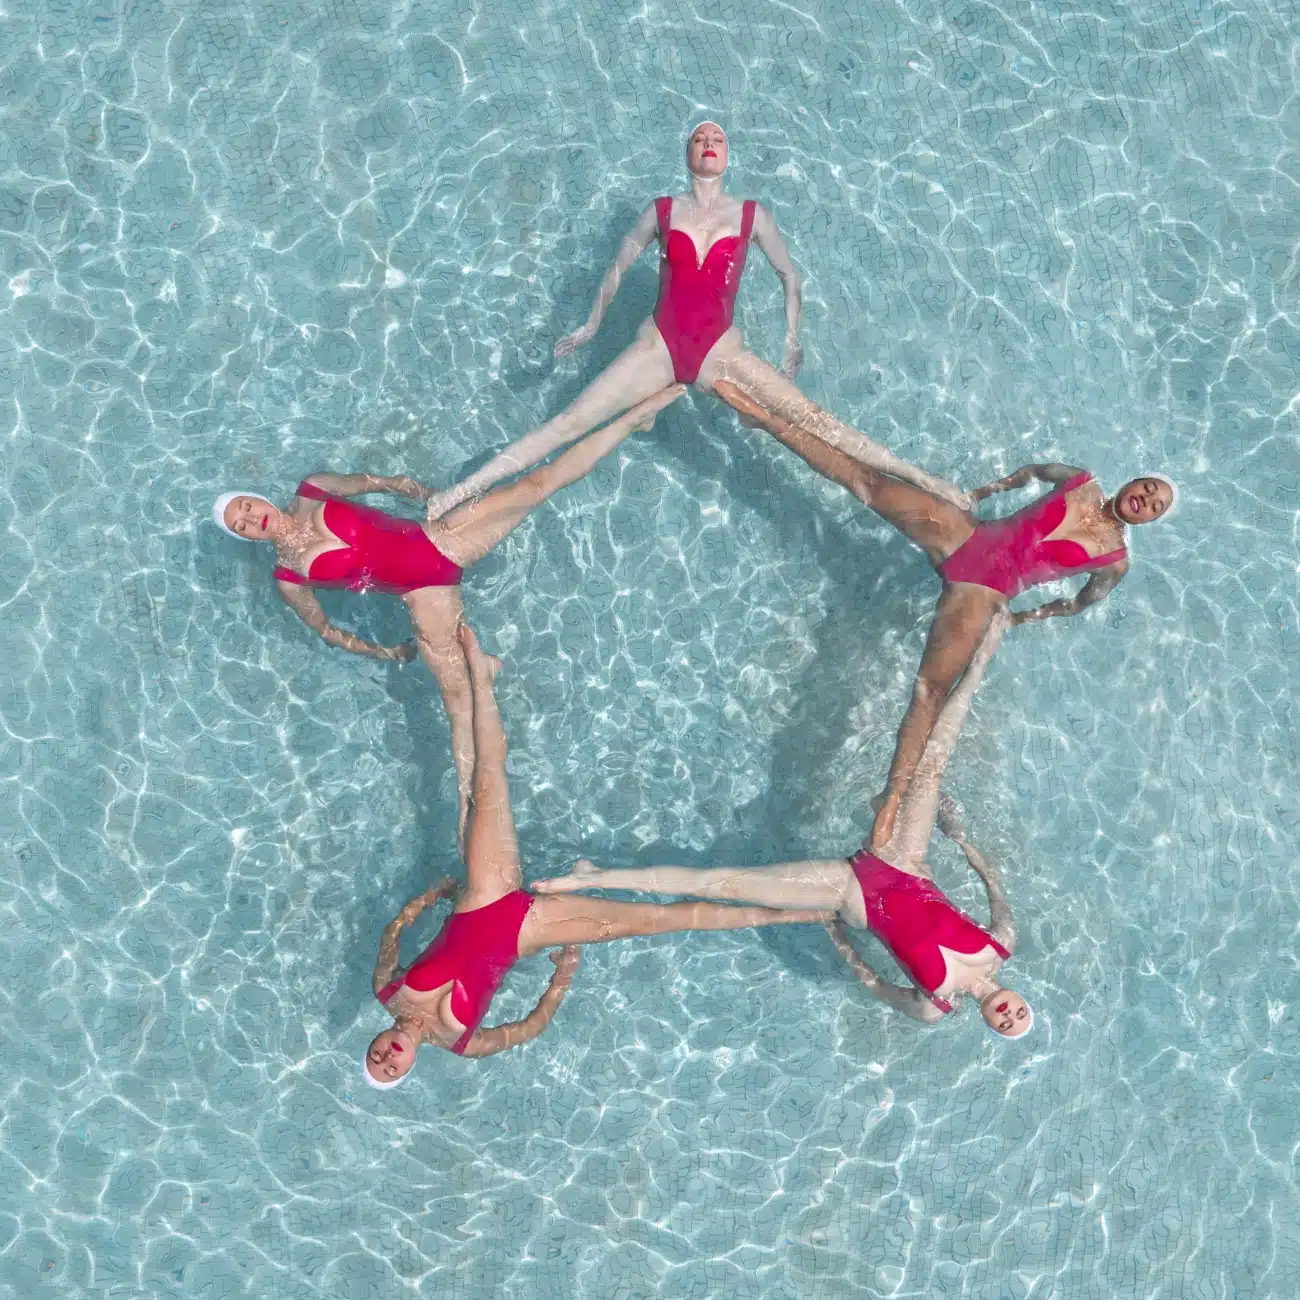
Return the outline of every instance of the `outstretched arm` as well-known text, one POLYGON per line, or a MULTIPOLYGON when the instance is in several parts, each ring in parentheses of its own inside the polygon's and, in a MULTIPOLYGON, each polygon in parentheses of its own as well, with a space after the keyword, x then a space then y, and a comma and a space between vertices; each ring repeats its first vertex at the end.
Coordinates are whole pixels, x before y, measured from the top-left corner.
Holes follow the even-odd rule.
POLYGON ((900 987, 881 978, 861 957, 853 946, 842 922, 836 921, 827 926, 836 948, 849 964, 858 978, 873 996, 914 1019, 932 1025, 942 1019, 943 1013, 917 989, 900 987))
POLYGON ((532 1012, 523 1020, 476 1031, 469 1041, 463 1054, 469 1057, 480 1057, 492 1055, 535 1039, 549 1025, 572 982, 573 974, 580 961, 580 947, 571 945, 551 954, 556 970, 547 989, 532 1012))
POLYGON ((559 340, 553 352, 557 358, 565 356, 588 342, 597 331, 607 309, 617 292, 623 277, 655 237, 658 225, 656 209, 653 203, 644 210, 630 233, 624 237, 614 260, 603 278, 586 323, 577 330, 559 340))
POLYGON ((411 923, 427 908, 456 891, 456 882, 448 876, 408 903, 393 921, 386 926, 381 937, 379 952, 372 979, 374 990, 376 994, 390 982, 397 967, 399 938, 402 930, 411 923))
POLYGON ((326 472, 318 472, 308 475, 305 481, 334 496, 349 497, 372 493, 385 493, 407 497, 419 501, 426 501, 432 492, 407 476, 394 477, 365 474, 337 474, 326 472))
POLYGON ((1002 890, 1000 873, 968 839, 956 805, 951 799, 944 799, 939 816, 940 826, 944 833, 961 848, 973 870, 980 876, 985 886, 990 908, 991 920, 989 932, 1010 954, 1015 952, 1017 933, 1010 907, 1002 890))
POLYGON ((1082 472, 1080 468, 1058 463, 1037 463, 1024 466, 1007 476, 970 492, 971 498, 978 501, 991 495, 1023 487, 1034 481, 1057 485, 1082 472))
POLYGON ((1005 608, 996 612, 963 677, 944 703, 900 807, 893 834, 878 856, 892 865, 914 864, 925 859, 939 806, 941 784, 946 765, 958 739, 986 667, 1001 639, 1009 620, 1005 608))
POLYGON ((1010 623, 1014 626, 1055 617, 1073 616, 1106 598, 1128 572, 1130 560, 1123 558, 1094 573, 1080 590, 1072 597, 1054 600, 1032 609, 1013 613, 1010 623))
POLYGON ((787 326, 784 361, 781 368, 787 379, 793 379, 802 363, 803 351, 799 341, 801 322, 801 280, 789 254, 788 249, 770 212, 759 203, 756 208, 753 226, 753 239, 781 279, 784 291, 787 326))
POLYGON ((276 582, 282 598, 306 625, 318 634, 327 644, 347 651, 381 660, 410 661, 416 654, 415 646, 409 641, 395 647, 387 647, 364 640, 331 624, 323 608, 309 585, 280 581, 276 582))

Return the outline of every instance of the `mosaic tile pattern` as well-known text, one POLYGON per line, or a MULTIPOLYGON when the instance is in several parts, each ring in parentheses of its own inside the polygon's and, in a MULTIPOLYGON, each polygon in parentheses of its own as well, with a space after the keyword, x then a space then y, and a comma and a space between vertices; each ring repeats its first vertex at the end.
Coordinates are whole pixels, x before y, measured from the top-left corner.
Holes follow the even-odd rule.
MULTIPOLYGON (((920 0, 872 6, 659 0, 636 6, 38 0, 0 10, 0 848, 0 1296, 536 1299, 1288 1297, 1299 1275, 1296 785, 1298 358, 1297 22, 1290 4, 1087 0, 1079 7, 920 0), (1112 485, 1131 471, 1167 465, 1185 488, 1181 517, 1136 539, 1134 572, 1100 612, 1011 634, 987 678, 952 775, 978 838, 1000 857, 1024 936, 1012 970, 1039 1017, 1027 1044, 996 1044, 970 1014, 931 1033, 890 1017, 859 994, 819 932, 701 936, 592 950, 550 1033, 529 1048, 482 1063, 429 1058, 402 1093, 360 1095, 353 1064, 380 1021, 367 982, 379 929, 428 876, 455 867, 447 727, 428 675, 327 652, 278 606, 265 561, 201 523, 218 488, 247 482, 284 495, 307 470, 366 468, 446 484, 561 406, 625 344, 654 298, 653 263, 638 266, 589 349, 556 365, 552 342, 579 322, 622 233, 648 199, 681 184, 681 131, 708 114, 732 130, 731 188, 771 207, 806 278, 805 390, 905 456, 969 485, 1043 458, 1083 463, 1112 485)), ((694 398, 527 524, 466 583, 470 618, 507 663, 500 694, 512 742, 516 812, 530 875, 553 874, 582 851, 609 861, 757 862, 850 850, 868 824, 938 586, 920 556, 776 446, 694 398)), ((757 259, 741 293, 741 325, 768 357, 781 343, 780 287, 757 259)), ((376 638, 404 635, 397 602, 333 600, 337 620, 376 638)), ((545 978, 540 960, 515 971, 493 1015, 525 1011, 545 978)), ((947 854, 940 873, 969 907, 979 898, 947 854)))

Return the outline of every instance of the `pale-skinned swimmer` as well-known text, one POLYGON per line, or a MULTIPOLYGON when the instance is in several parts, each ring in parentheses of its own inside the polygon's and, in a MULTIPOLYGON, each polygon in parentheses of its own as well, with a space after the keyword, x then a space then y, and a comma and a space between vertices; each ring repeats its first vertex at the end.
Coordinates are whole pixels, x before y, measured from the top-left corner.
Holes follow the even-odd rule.
POLYGON ((507 741, 492 686, 500 662, 482 651, 469 626, 461 625, 459 637, 472 685, 474 744, 473 794, 465 852, 467 880, 442 931, 406 971, 397 971, 399 933, 428 906, 454 891, 454 883, 445 881, 410 902, 384 931, 373 979, 374 991, 395 1022, 371 1041, 361 1065, 364 1081, 380 1089, 395 1086, 409 1073, 420 1045, 427 1042, 464 1056, 484 1057, 532 1040, 548 1026, 569 987, 578 964, 579 946, 623 938, 705 930, 731 930, 765 925, 826 923, 832 913, 825 909, 749 907, 712 903, 639 904, 582 898, 540 897, 521 889, 522 873, 506 773, 507 741), (491 1028, 480 1027, 493 996, 515 961, 549 948, 559 948, 550 985, 532 1012, 523 1020, 491 1028))
POLYGON ((686 390, 673 384, 656 391, 625 414, 542 467, 439 520, 420 522, 396 517, 349 500, 362 494, 384 492, 426 501, 430 491, 409 478, 317 473, 304 478, 287 510, 252 492, 226 492, 214 504, 213 519, 228 533, 243 540, 272 543, 279 561, 274 573, 282 598, 304 623, 332 646, 382 660, 408 660, 418 651, 436 679, 448 713, 459 791, 462 838, 474 763, 471 685, 456 629, 464 614, 459 586, 462 572, 486 556, 539 505, 583 476, 633 432, 651 429, 658 413, 686 390), (399 594, 408 608, 416 642, 393 647, 373 644, 331 624, 314 592, 316 586, 399 594))
POLYGON ((892 839, 876 853, 863 849, 846 860, 811 860, 754 868, 697 868, 662 866, 634 869, 600 869, 584 859, 570 876, 536 882, 535 890, 548 896, 595 888, 628 889, 757 903, 772 907, 805 906, 834 910, 836 917, 829 927, 836 945, 867 989, 887 1004, 924 1023, 938 1023, 964 996, 974 998, 987 1025, 1003 1037, 1018 1037, 1032 1027, 1033 1015, 1025 999, 999 983, 1000 966, 1015 952, 1016 932, 996 870, 967 839, 953 804, 939 791, 943 774, 983 672, 1009 619, 1006 612, 996 613, 959 686, 948 696, 901 808, 892 839), (986 886, 992 917, 987 930, 961 912, 936 887, 926 856, 935 821, 959 845, 986 886), (853 948, 845 926, 869 929, 886 945, 913 981, 914 987, 902 988, 880 977, 853 948))
POLYGON ((660 244, 660 294, 654 314, 642 324, 636 338, 563 412, 510 446, 456 486, 431 498, 429 510, 435 517, 530 465, 656 390, 676 381, 712 393, 715 378, 724 374, 758 398, 766 408, 787 411, 794 419, 815 416, 820 436, 853 457, 903 477, 957 503, 967 503, 962 492, 912 466, 813 405, 792 382, 802 362, 800 279, 771 213, 757 202, 737 200, 723 192, 723 177, 728 161, 728 138, 720 125, 705 121, 687 136, 686 161, 691 180, 689 191, 649 203, 621 245, 600 286, 586 323, 556 343, 555 355, 562 358, 592 340, 627 271, 656 238, 660 244), (783 366, 779 371, 745 349, 741 333, 732 323, 735 299, 751 241, 759 248, 782 281, 785 295, 786 335, 783 366))

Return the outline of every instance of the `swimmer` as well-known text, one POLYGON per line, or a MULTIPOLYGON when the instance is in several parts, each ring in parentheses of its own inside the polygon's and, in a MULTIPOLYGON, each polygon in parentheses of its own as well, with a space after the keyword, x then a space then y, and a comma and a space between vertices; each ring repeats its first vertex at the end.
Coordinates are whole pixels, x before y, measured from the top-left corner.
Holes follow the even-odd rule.
POLYGON ((691 179, 691 191, 649 203, 622 244, 600 286, 586 324, 557 342, 554 355, 562 358, 592 340, 625 274, 655 238, 661 249, 659 298, 653 315, 642 324, 636 338, 563 412, 510 446, 456 486, 430 499, 431 519, 525 468, 656 390, 676 381, 710 393, 715 377, 724 371, 747 389, 768 409, 781 409, 794 421, 817 424, 818 435, 850 456, 915 483, 963 507, 968 501, 958 489, 913 467, 808 401, 792 382, 802 362, 800 279, 771 213, 753 200, 740 201, 723 193, 723 176, 729 159, 726 133, 715 122, 702 122, 687 137, 686 160, 691 179), (741 332, 732 325, 735 302, 750 243, 756 244, 782 281, 785 294, 786 342, 783 366, 779 371, 745 349, 741 332))
POLYGON ((289 507, 282 511, 257 493, 224 493, 214 505, 214 520, 233 537, 274 544, 280 563, 273 572, 282 598, 304 623, 332 646, 380 660, 410 660, 417 650, 435 677, 448 714, 460 799, 459 826, 463 840, 473 763, 471 685, 456 630, 464 615, 459 586, 463 570, 480 561, 533 511, 556 492, 582 478, 634 431, 650 430, 658 413, 686 390, 672 384, 652 394, 621 417, 532 473, 439 521, 417 522, 351 502, 352 497, 380 491, 426 501, 430 491, 411 479, 358 474, 313 473, 301 482, 289 507), (416 640, 394 647, 374 644, 332 625, 312 589, 317 586, 399 594, 407 606, 416 640))
POLYGON ((363 1078, 377 1088, 393 1087, 409 1073, 421 1043, 431 1043, 463 1056, 482 1057, 528 1042, 546 1029, 569 987, 579 961, 579 946, 627 937, 781 924, 824 923, 831 917, 828 911, 739 907, 715 903, 638 904, 581 898, 541 898, 521 889, 521 870, 506 773, 507 741, 492 687, 500 662, 482 651, 470 627, 462 624, 458 634, 472 685, 474 742, 473 798, 466 847, 467 882, 441 932, 405 972, 397 972, 399 933, 425 909, 455 889, 447 880, 411 901, 384 931, 373 979, 374 993, 393 1017, 393 1026, 374 1037, 362 1063, 363 1078), (545 993, 526 1019, 492 1028, 480 1027, 495 993, 515 961, 548 948, 559 948, 552 957, 556 970, 545 993))
POLYGON ((799 906, 833 909, 836 915, 829 927, 835 944, 867 989, 885 1003, 926 1024, 938 1023, 965 995, 976 999, 986 1024, 1003 1037, 1018 1037, 1031 1027, 1033 1018, 1027 1001, 998 982, 1000 967, 1015 952, 1016 932, 997 869, 968 841, 955 804, 939 791, 943 772, 985 668, 1007 624, 1007 613, 998 611, 959 685, 948 697, 903 804, 892 839, 876 853, 863 849, 847 860, 812 860, 755 868, 695 868, 661 866, 639 869, 600 869, 584 859, 570 876, 536 882, 535 889, 546 896, 595 888, 625 889, 744 901, 774 907, 799 906), (934 883, 932 870, 925 859, 935 821, 957 843, 985 885, 992 914, 986 930, 954 906, 934 883), (901 988, 880 977, 853 948, 845 926, 869 929, 891 952, 915 985, 901 988))
POLYGON ((1147 475, 1131 480, 1108 499, 1089 472, 1062 464, 1034 464, 970 493, 973 502, 1038 481, 1051 485, 1051 490, 1009 517, 986 521, 936 495, 868 467, 829 446, 803 428, 767 411, 738 387, 720 379, 717 390, 750 424, 761 424, 821 474, 842 485, 924 550, 943 582, 909 706, 900 727, 893 760, 870 843, 877 849, 890 839, 897 811, 943 703, 995 616, 1014 596, 1038 584, 1087 573, 1088 579, 1075 595, 1012 614, 1010 626, 1077 614, 1106 597, 1127 573, 1126 528, 1159 520, 1173 508, 1177 488, 1164 476, 1147 475))

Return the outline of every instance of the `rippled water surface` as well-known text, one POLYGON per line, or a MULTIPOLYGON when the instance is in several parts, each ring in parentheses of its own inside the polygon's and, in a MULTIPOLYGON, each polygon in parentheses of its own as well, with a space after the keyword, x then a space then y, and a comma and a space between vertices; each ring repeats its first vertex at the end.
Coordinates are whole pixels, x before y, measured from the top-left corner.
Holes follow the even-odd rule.
MULTIPOLYGON (((7 1297, 788 1297, 1293 1297, 1300 1270, 1296 734, 1300 177, 1297 25, 1292 4, 1151 3, 644 4, 38 3, 0 12, 0 755, 0 1293, 7 1297), (591 951, 551 1030, 531 1047, 478 1064, 430 1054, 410 1087, 384 1098, 356 1087, 355 1060, 382 1019, 368 992, 379 929, 432 874, 456 868, 448 730, 429 675, 325 650, 278 603, 266 559, 202 523, 216 489, 247 483, 283 496, 313 468, 411 474, 440 487, 558 409, 629 340, 654 298, 653 260, 635 268, 592 346, 557 365, 552 343, 582 320, 605 265, 644 202, 682 184, 682 131, 707 114, 732 131, 731 188, 771 207, 805 278, 806 392, 914 460, 969 485, 1048 458, 1090 466, 1104 482, 1164 465, 1185 490, 1179 518, 1133 538, 1133 573, 1100 611, 1010 634, 988 676, 951 774, 975 836, 1001 860, 1023 937, 1012 970, 1039 1017, 1027 1043, 995 1043, 972 1012, 927 1032, 869 1002, 814 930, 663 939, 591 951)), ((779 447, 695 396, 529 522, 465 583, 469 617, 507 664, 500 683, 527 872, 549 875, 583 852, 613 862, 753 863, 850 851, 868 825, 938 587, 922 556, 779 447)), ((752 346, 780 356, 780 284, 755 254, 740 299, 752 346)), ((331 613, 366 635, 403 636, 399 602, 334 598, 331 613)), ((510 1019, 531 1006, 550 966, 538 959, 515 970, 492 1015, 510 1019)), ((941 848, 939 876, 968 907, 980 898, 941 848)))

